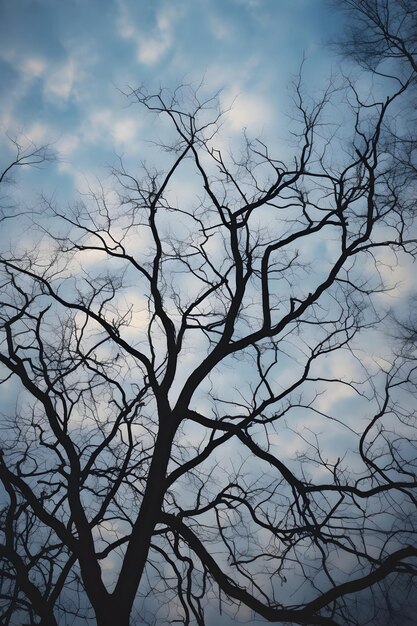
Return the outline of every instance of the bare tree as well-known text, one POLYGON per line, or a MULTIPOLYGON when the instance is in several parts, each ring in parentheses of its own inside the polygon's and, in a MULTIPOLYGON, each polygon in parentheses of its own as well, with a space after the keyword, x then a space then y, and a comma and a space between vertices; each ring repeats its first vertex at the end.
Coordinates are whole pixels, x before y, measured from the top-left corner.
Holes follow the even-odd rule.
POLYGON ((346 31, 345 37, 336 43, 337 48, 347 57, 354 60, 372 76, 387 84, 408 85, 407 98, 402 100, 401 105, 395 112, 395 123, 391 123, 386 139, 386 147, 399 163, 402 174, 409 177, 410 196, 415 192, 417 139, 414 129, 416 125, 415 112, 416 108, 417 44, 417 8, 414 0, 349 0, 341 2, 334 0, 333 4, 347 14, 346 31))
POLYGON ((361 65, 371 72, 380 72, 382 76, 389 76, 396 80, 400 80, 417 71, 417 9, 413 0, 348 0, 341 2, 334 0, 335 4, 348 13, 349 17, 348 26, 345 39, 341 44, 346 53, 361 65))
POLYGON ((49 202, 38 222, 40 238, 31 254, 19 247, 2 255, 1 358, 5 399, 0 474, 6 500, 1 515, 1 620, 5 625, 95 623, 101 626, 153 623, 209 624, 216 611, 230 619, 318 625, 382 623, 398 618, 406 624, 406 609, 396 613, 394 588, 416 575, 416 506, 415 364, 400 357, 373 362, 364 345, 381 321, 384 253, 415 255, 414 206, 394 156, 385 150, 389 112, 414 80, 408 76, 388 98, 363 105, 357 92, 350 86, 351 133, 348 141, 325 126, 327 103, 339 93, 329 88, 318 103, 307 104, 299 82, 295 85, 296 141, 293 158, 276 157, 263 142, 246 136, 238 157, 215 147, 222 118, 215 99, 205 99, 189 88, 149 95, 144 89, 133 90, 129 97, 149 113, 170 122, 169 140, 160 147, 160 169, 145 164, 134 174, 121 162, 114 170, 114 193, 98 188, 67 212, 49 202))
POLYGON ((14 157, 5 166, 0 169, 0 184, 1 188, 0 203, 0 223, 8 219, 23 215, 23 211, 16 211, 16 207, 11 204, 11 196, 8 189, 13 186, 15 182, 14 175, 19 168, 38 168, 44 166, 44 164, 56 160, 56 155, 50 145, 37 146, 30 140, 24 136, 17 137, 7 136, 10 144, 14 151, 14 157))

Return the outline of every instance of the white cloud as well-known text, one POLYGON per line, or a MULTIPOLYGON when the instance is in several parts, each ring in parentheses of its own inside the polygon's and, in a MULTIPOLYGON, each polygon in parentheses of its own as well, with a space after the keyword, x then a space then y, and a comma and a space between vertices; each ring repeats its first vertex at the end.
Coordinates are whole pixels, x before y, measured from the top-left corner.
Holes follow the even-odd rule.
POLYGON ((165 5, 157 12, 153 28, 146 28, 139 29, 135 27, 126 5, 121 0, 119 3, 119 17, 117 23, 117 29, 118 35, 124 39, 129 39, 135 42, 137 46, 137 59, 139 63, 146 65, 153 65, 159 62, 164 55, 171 49, 175 42, 174 33, 174 27, 181 13, 178 6, 165 5))
POLYGON ((131 311, 131 318, 128 326, 122 327, 121 332, 123 339, 131 342, 143 338, 143 334, 148 330, 150 319, 150 314, 148 308, 148 299, 144 296, 138 295, 134 289, 130 289, 128 293, 126 293, 123 299, 119 304, 119 310, 121 314, 131 311))
POLYGON ((209 14, 208 18, 208 22, 210 30, 213 36, 220 41, 229 41, 234 37, 235 33, 235 29, 230 22, 226 21, 224 16, 217 15, 213 14, 209 14))
POLYGON ((129 147, 129 153, 135 152, 135 146, 137 146, 138 133, 142 126, 142 122, 137 116, 120 111, 104 108, 106 109, 93 109, 90 113, 82 129, 83 139, 90 143, 112 140, 115 148, 121 150, 129 147))
POLYGON ((14 85, 7 90, 7 94, 2 103, 2 109, 0 119, 1 126, 8 131, 13 130, 22 126, 17 118, 16 111, 19 102, 24 99, 31 87, 35 79, 41 79, 46 71, 47 64, 41 57, 35 56, 23 56, 19 54, 13 49, 7 49, 0 52, 0 57, 10 64, 19 76, 19 78, 14 85))
POLYGON ((41 123, 36 122, 27 129, 24 134, 27 139, 31 142, 36 145, 41 145, 51 140, 51 132, 49 128, 45 125, 41 123))
MULTIPOLYGON (((331 414, 340 417, 340 402, 358 397, 354 388, 348 384, 354 381, 358 381, 363 380, 366 375, 358 360, 346 351, 337 351, 320 360, 316 365, 318 375, 338 382, 329 382, 322 385, 320 389, 321 393, 318 397, 315 404, 315 408, 326 414, 331 414)), ((323 419, 316 415, 313 420, 317 418, 317 427, 323 419)), ((353 413, 351 419, 356 420, 356 413, 353 413)), ((308 424, 313 430, 316 426, 316 424, 312 425, 308 424)), ((364 404, 368 405, 370 401, 366 400, 364 404)))
POLYGON ((406 255, 403 255, 388 248, 383 248, 375 254, 376 265, 383 282, 388 291, 378 294, 379 299, 389 305, 394 305, 396 300, 400 300, 408 297, 415 288, 415 267, 412 258, 406 255))
POLYGON ((30 79, 36 78, 42 76, 45 72, 47 66, 46 62, 42 59, 38 57, 29 57, 22 60, 20 67, 21 71, 30 79))
POLYGON ((17 102, 23 98, 31 88, 34 80, 42 80, 44 97, 51 100, 67 101, 72 94, 76 77, 80 75, 75 58, 70 57, 64 62, 60 63, 48 61, 39 56, 27 55, 23 55, 8 50, 7 56, 3 56, 19 73, 20 79, 13 92, 9 94, 9 105, 13 108, 13 103, 17 102))
POLYGON ((78 148, 80 143, 80 139, 78 135, 70 134, 65 134, 59 139, 55 145, 60 157, 65 160, 73 156, 78 148))
POLYGON ((138 48, 138 60, 146 65, 153 65, 159 61, 166 52, 172 47, 175 42, 174 32, 174 28, 181 14, 178 6, 166 5, 156 14, 156 26, 152 35, 148 37, 141 37, 138 48))
MULTIPOLYGON (((246 91, 237 95, 232 108, 227 117, 228 127, 235 132, 239 132, 246 127, 250 127, 252 133, 261 131, 270 124, 272 117, 272 113, 271 106, 267 99, 256 93, 246 91)), ((225 93, 227 100, 232 100, 233 93, 225 93)))
POLYGON ((72 92, 77 69, 74 59, 70 58, 66 62, 55 67, 46 73, 44 87, 45 95, 50 97, 59 99, 64 101, 68 100, 72 92))
POLYGON ((176 9, 172 7, 165 7, 156 15, 156 26, 151 36, 140 36, 137 54, 138 61, 147 65, 152 65, 158 62, 166 52, 170 49, 173 44, 174 39, 173 34, 173 28, 177 15, 176 9))
POLYGON ((143 38, 138 47, 137 55, 138 61, 146 65, 152 65, 157 63, 163 55, 167 52, 171 45, 171 38, 168 33, 164 33, 164 34, 154 37, 143 38))
POLYGON ((137 31, 135 27, 130 19, 128 14, 127 9, 122 2, 119 2, 119 15, 116 23, 117 27, 117 32, 120 37, 124 39, 134 39, 137 35, 137 31))
POLYGON ((136 137, 139 128, 139 124, 137 119, 131 117, 117 120, 113 128, 113 136, 117 144, 123 144, 130 141, 136 137))

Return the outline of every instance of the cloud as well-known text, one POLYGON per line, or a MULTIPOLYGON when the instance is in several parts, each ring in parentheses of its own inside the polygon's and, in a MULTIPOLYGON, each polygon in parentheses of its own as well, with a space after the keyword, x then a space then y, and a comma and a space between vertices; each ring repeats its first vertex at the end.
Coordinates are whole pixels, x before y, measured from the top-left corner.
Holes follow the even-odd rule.
POLYGON ((133 39, 137 37, 137 30, 129 16, 128 11, 125 5, 121 2, 119 2, 119 14, 116 22, 117 30, 117 34, 123 39, 133 39))
MULTIPOLYGON (((378 298, 386 304, 393 306, 401 300, 407 299, 415 288, 415 269, 413 259, 406 255, 389 249, 390 248, 384 248, 374 253, 375 264, 383 283, 388 291, 378 294, 378 298)), ((372 271, 373 263, 370 263, 370 271, 372 271)))
POLYGON ((138 61, 147 65, 153 65, 157 63, 166 52, 167 52, 171 45, 171 38, 168 33, 165 33, 161 36, 152 38, 143 38, 139 45, 137 55, 138 61))
POLYGON ((41 81, 44 99, 54 102, 59 101, 67 102, 73 92, 75 80, 80 74, 75 58, 70 57, 62 63, 46 59, 40 56, 32 55, 25 55, 9 51, 7 55, 7 60, 11 67, 17 71, 19 79, 13 91, 10 92, 8 98, 8 105, 11 106, 15 103, 21 102, 25 96, 29 93, 36 81, 41 81))
POLYGON ((156 14, 156 24, 152 36, 148 37, 142 37, 138 49, 138 59, 141 63, 153 65, 159 61, 162 57, 172 46, 174 42, 174 35, 173 30, 180 13, 177 7, 165 6, 156 14))
MULTIPOLYGON (((239 132, 246 127, 250 127, 252 132, 262 131, 264 127, 269 125, 272 115, 271 106, 266 98, 259 94, 248 91, 244 91, 237 95, 232 108, 227 117, 229 128, 234 132, 239 132)), ((226 100, 232 100, 233 93, 226 93, 226 100)))
POLYGON ((65 160, 73 156, 79 146, 80 142, 80 136, 73 134, 67 133, 60 137, 60 138, 55 144, 61 158, 65 160))
POLYGON ((0 55, 0 59, 6 62, 7 66, 11 69, 16 79, 7 86, 2 93, 1 114, 1 125, 6 129, 21 127, 22 125, 16 112, 20 104, 31 90, 32 86, 36 80, 42 80, 47 68, 47 62, 41 56, 27 55, 19 54, 16 50, 9 48, 1 51, 0 55))
POLYGON ((108 108, 98 109, 91 110, 84 125, 83 124, 82 132, 84 139, 89 143, 95 143, 103 141, 113 140, 114 146, 118 149, 123 149, 129 146, 129 153, 131 154, 135 147, 139 131, 143 124, 138 117, 134 115, 127 115, 122 111, 116 111, 108 108))
POLYGON ((65 101, 69 99, 72 93, 77 69, 75 59, 69 58, 66 62, 57 66, 53 67, 46 73, 45 77, 44 88, 45 96, 65 101))
POLYGON ((42 76, 45 72, 47 66, 46 61, 39 57, 27 57, 22 60, 20 67, 21 71, 25 74, 27 78, 32 79, 42 76))
POLYGON ((214 37, 220 41, 228 42, 235 37, 236 33, 236 29, 233 24, 231 24, 230 20, 226 20, 224 15, 219 15, 212 13, 208 13, 208 23, 211 33, 214 37))
POLYGON ((44 124, 39 122, 34 122, 25 132, 25 137, 27 137, 29 141, 38 146, 46 143, 51 140, 51 136, 52 134, 50 128, 44 124))
POLYGON ((168 51, 175 45, 174 28, 182 12, 178 6, 163 5, 157 12, 154 20, 154 24, 145 24, 140 28, 136 28, 135 21, 130 14, 126 5, 121 0, 119 3, 119 17, 117 21, 117 30, 118 34, 121 38, 131 40, 136 43, 137 48, 136 53, 137 61, 143 65, 150 66, 157 64, 168 51))

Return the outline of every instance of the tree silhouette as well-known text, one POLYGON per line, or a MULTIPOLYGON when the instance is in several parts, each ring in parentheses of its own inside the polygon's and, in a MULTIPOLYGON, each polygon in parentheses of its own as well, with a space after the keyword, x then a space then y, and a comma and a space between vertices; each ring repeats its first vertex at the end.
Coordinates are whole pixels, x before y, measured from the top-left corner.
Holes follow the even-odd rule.
MULTIPOLYGON (((414 68, 387 97, 363 104, 358 89, 329 87, 318 102, 305 101, 300 80, 295 86, 294 156, 286 157, 246 134, 239 151, 229 154, 217 143, 223 117, 216 101, 185 85, 173 93, 133 90, 128 96, 149 114, 166 121, 167 142, 159 145, 159 168, 143 163, 135 174, 121 162, 113 171, 113 190, 97 188, 65 212, 49 200, 35 219, 39 235, 34 251, 18 245, 2 254, 1 343, 2 382, 5 395, 0 473, 5 497, 1 517, 1 619, 3 624, 43 624, 96 623, 100 626, 151 623, 207 624, 230 619, 325 625, 406 622, 406 586, 416 573, 415 520, 416 489, 415 364, 410 355, 374 359, 367 353, 373 341, 380 342, 385 312, 381 298, 387 255, 416 255, 414 200, 410 195, 410 168, 390 150, 390 113, 414 83, 414 68), (327 104, 349 99, 349 122, 338 132, 326 124, 327 104)), ((23 162, 20 151, 12 167, 23 162)), ((42 161, 46 152, 31 152, 42 161)))

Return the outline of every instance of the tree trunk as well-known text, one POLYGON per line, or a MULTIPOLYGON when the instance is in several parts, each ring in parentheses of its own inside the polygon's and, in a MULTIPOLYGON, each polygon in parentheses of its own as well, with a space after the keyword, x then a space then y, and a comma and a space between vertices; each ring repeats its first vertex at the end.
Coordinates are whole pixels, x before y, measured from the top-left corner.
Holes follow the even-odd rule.
POLYGON ((58 624, 52 612, 50 615, 44 616, 42 618, 40 622, 39 621, 39 626, 58 626, 58 624))
POLYGON ((103 610, 96 610, 96 614, 97 626, 130 626, 130 611, 126 611, 124 607, 114 607, 103 610))
MULTIPOLYGON (((172 419, 171 424, 166 420, 164 428, 160 428, 155 446, 154 452, 148 475, 147 483, 139 514, 133 527, 130 541, 127 547, 118 581, 112 596, 122 606, 127 606, 131 610, 142 575, 146 565, 151 540, 154 529, 159 520, 163 500, 165 492, 165 480, 175 428, 172 424, 172 419)), ((118 626, 125 623, 117 622, 118 626)))

